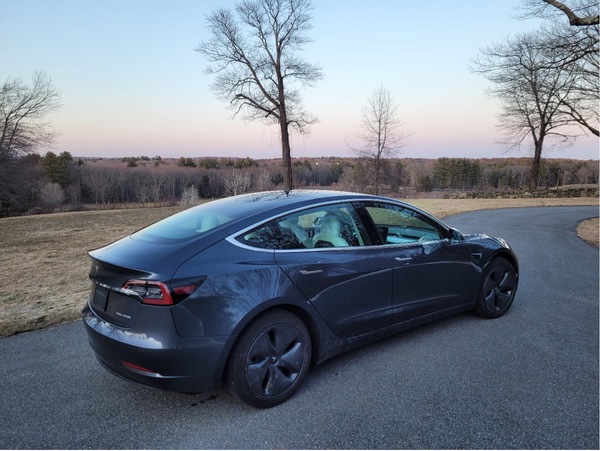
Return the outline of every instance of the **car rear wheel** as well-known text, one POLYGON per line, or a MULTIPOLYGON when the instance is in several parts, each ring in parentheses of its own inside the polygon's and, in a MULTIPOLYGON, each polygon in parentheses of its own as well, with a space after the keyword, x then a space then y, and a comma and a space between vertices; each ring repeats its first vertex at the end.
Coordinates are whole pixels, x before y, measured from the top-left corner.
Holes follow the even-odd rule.
POLYGON ((229 390, 239 399, 253 406, 262 408, 271 407, 284 402, 296 391, 308 371, 311 360, 311 338, 306 326, 298 317, 287 311, 277 310, 266 313, 253 322, 242 334, 235 346, 230 357, 226 379, 229 390))
POLYGON ((475 309, 478 315, 485 318, 496 318, 502 316, 507 312, 511 305, 515 296, 517 285, 517 278, 514 266, 506 259, 499 257, 491 261, 488 266, 484 271, 483 283, 475 309))

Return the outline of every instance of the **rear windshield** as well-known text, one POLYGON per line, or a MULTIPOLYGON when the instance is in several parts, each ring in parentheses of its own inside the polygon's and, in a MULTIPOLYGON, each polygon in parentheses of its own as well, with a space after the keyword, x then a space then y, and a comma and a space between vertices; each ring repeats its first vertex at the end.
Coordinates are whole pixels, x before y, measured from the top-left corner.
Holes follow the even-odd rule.
POLYGON ((212 230, 236 221, 245 217, 257 209, 254 205, 243 202, 235 202, 232 198, 220 199, 222 200, 213 201, 191 208, 164 219, 134 233, 131 238, 158 243, 192 240, 212 230))

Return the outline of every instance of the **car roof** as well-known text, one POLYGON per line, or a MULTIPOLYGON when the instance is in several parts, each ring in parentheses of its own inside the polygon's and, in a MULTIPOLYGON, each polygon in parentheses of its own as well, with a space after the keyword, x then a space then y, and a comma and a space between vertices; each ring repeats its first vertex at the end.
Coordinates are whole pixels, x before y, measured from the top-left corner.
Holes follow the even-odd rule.
POLYGON ((235 196, 225 198, 214 201, 227 208, 243 208, 245 217, 249 218, 257 215, 261 216, 265 215, 276 215, 286 211, 323 203, 341 201, 372 200, 393 200, 377 196, 349 192, 325 190, 318 190, 296 189, 298 190, 286 191, 282 190, 251 193, 235 196))
POLYGON ((243 228, 256 222, 294 210, 330 202, 343 202, 368 201, 391 202, 417 211, 443 224, 439 219, 424 211, 410 204, 394 199, 381 196, 341 191, 310 189, 296 189, 298 190, 286 191, 280 190, 251 193, 229 197, 213 201, 215 206, 223 207, 232 211, 236 211, 243 216, 237 218, 230 223, 230 227, 224 227, 230 231, 236 228, 243 228))
POLYGON ((308 204, 320 201, 365 198, 371 199, 375 198, 384 199, 377 196, 341 191, 311 189, 296 189, 289 191, 279 190, 245 194, 223 199, 221 200, 231 200, 235 202, 240 202, 257 204, 257 210, 264 211, 269 206, 277 207, 281 205, 289 206, 295 204, 308 204))

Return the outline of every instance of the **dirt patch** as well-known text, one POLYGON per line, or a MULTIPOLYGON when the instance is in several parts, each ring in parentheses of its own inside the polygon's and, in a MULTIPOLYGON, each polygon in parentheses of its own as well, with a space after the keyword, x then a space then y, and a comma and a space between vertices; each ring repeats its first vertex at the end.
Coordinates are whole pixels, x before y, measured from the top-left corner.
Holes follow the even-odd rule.
POLYGON ((577 229, 577 234, 585 241, 592 246, 599 247, 599 218, 595 218, 584 221, 580 223, 577 229))

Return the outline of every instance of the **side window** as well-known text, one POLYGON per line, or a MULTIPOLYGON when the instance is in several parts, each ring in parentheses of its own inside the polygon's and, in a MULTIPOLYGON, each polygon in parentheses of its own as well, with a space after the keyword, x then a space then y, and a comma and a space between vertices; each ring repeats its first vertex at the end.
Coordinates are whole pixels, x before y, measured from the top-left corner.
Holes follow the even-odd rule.
POLYGON ((390 204, 381 203, 364 205, 367 211, 371 217, 381 236, 383 243, 388 244, 398 244, 429 241, 435 241, 440 239, 440 231, 436 224, 435 224, 423 215, 413 210, 390 204))
POLYGON ((298 249, 351 247, 362 246, 369 244, 368 237, 363 225, 350 204, 337 204, 313 208, 294 213, 274 220, 251 231, 239 237, 238 240, 244 244, 254 247, 265 249, 298 249))
POLYGON ((281 235, 274 221, 270 221, 270 222, 247 233, 237 238, 242 243, 254 247, 264 249, 277 249, 280 247, 281 235))
POLYGON ((306 248, 349 247, 364 246, 367 235, 363 225, 350 204, 335 204, 309 209, 286 216, 276 221, 282 231, 288 231, 306 248))

